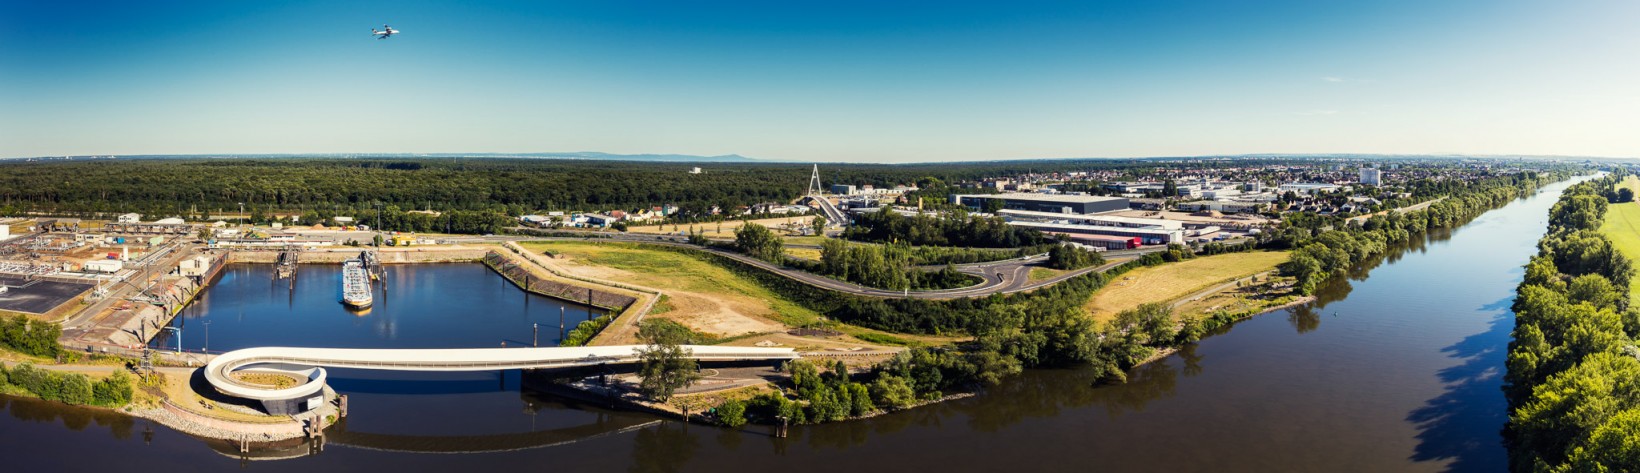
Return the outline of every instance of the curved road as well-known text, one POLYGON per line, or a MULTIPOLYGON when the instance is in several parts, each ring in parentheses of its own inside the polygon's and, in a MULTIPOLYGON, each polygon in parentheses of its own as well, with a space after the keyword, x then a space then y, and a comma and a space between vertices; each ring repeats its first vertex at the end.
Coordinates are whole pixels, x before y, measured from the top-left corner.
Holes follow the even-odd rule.
POLYGON ((1130 259, 1119 256, 1113 257, 1111 262, 1101 266, 1080 269, 1038 281, 1030 281, 1029 276, 1030 270, 1046 260, 1047 255, 1038 255, 1026 258, 1014 258, 998 261, 956 265, 957 271, 983 278, 982 283, 969 287, 952 289, 897 291, 863 286, 754 258, 735 251, 712 247, 704 247, 681 242, 676 237, 665 235, 642 235, 588 232, 588 235, 600 235, 592 238, 568 237, 534 237, 529 240, 582 241, 598 239, 685 248, 707 252, 735 260, 814 287, 864 296, 891 298, 904 297, 923 299, 947 299, 984 296, 1028 291, 1050 285, 1094 271, 1105 271, 1130 259))

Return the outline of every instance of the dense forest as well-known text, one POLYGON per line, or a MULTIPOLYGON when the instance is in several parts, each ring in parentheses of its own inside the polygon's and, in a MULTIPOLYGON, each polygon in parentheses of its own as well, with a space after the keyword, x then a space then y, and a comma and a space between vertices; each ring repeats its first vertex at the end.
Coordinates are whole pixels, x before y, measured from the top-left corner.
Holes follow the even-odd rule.
MULTIPOLYGON (((706 215, 713 206, 728 208, 765 202, 785 202, 799 197, 806 188, 811 170, 810 164, 774 163, 685 163, 493 158, 286 158, 220 159, 182 157, 80 161, 0 161, 0 214, 34 211, 81 215, 139 212, 153 216, 193 217, 203 213, 236 211, 242 202, 247 208, 279 213, 313 211, 353 215, 380 205, 408 210, 481 211, 514 216, 542 210, 594 210, 647 207, 668 202, 679 206, 685 217, 706 215), (688 172, 697 165, 705 170, 698 175, 688 172)), ((1129 160, 1053 160, 901 165, 829 164, 821 167, 823 182, 881 186, 910 185, 929 178, 949 182, 1021 173, 1126 168, 1145 161, 1129 160)))
POLYGON ((1632 471, 1640 462, 1640 365, 1633 339, 1640 334, 1640 311, 1631 306, 1628 285, 1635 269, 1599 229, 1609 204, 1633 199, 1633 195, 1612 190, 1622 175, 1613 175, 1569 187, 1550 211, 1549 230, 1539 243, 1540 252, 1529 261, 1514 302, 1516 324, 1508 355, 1504 390, 1512 412, 1507 429, 1513 470, 1569 472, 1632 471))

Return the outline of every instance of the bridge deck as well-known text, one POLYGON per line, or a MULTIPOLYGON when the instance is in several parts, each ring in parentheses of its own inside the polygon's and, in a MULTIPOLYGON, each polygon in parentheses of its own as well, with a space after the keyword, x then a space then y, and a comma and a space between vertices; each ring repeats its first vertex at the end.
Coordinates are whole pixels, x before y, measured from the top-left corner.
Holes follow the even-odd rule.
MULTIPOLYGON (((205 367, 205 377, 212 386, 229 395, 258 400, 294 399, 312 395, 322 389, 326 375, 324 367, 411 371, 485 371, 515 369, 559 368, 637 362, 642 345, 619 346, 454 349, 368 349, 265 347, 237 350, 217 356, 205 367), (277 389, 244 383, 233 379, 232 373, 240 370, 280 372, 308 380, 296 387, 277 389)), ((703 361, 785 360, 798 358, 798 354, 790 348, 703 346, 686 345, 693 358, 703 361)))

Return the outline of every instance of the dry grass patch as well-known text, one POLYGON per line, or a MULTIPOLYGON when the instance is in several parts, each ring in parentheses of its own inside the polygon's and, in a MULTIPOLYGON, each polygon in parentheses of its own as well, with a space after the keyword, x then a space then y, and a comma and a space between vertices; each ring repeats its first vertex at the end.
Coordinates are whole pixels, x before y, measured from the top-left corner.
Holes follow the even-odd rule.
POLYGON ((1084 307, 1096 320, 1108 320, 1117 313, 1143 304, 1170 302, 1233 280, 1273 269, 1288 258, 1288 252, 1243 252, 1200 257, 1186 261, 1135 270, 1118 277, 1096 293, 1084 307))
POLYGON ((551 251, 562 258, 554 261, 570 273, 662 289, 668 293, 667 303, 673 308, 661 316, 675 320, 699 332, 720 336, 780 330, 784 326, 801 326, 820 321, 820 315, 726 269, 678 252, 648 248, 624 243, 552 241, 522 243, 523 247, 533 252, 551 251))

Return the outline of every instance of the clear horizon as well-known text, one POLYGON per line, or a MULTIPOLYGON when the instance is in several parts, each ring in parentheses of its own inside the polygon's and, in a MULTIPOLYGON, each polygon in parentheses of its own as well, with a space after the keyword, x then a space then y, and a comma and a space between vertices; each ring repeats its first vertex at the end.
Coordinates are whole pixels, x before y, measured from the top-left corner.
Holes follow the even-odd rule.
POLYGON ((1640 15, 1640 3, 1602 0, 1323 3, 1285 0, 1243 2, 1033 2, 1025 4, 943 3, 937 8, 876 2, 537 3, 241 2, 7 2, 0 5, 0 154, 8 158, 78 155, 533 153, 570 149, 619 154, 729 155, 795 162, 935 162, 1043 159, 1227 156, 1255 154, 1537 155, 1639 158, 1640 66, 1620 59, 1640 56, 1640 32, 1626 24, 1640 15), (367 32, 387 22, 402 33, 379 41, 367 32))

